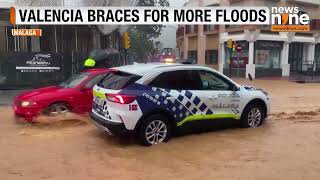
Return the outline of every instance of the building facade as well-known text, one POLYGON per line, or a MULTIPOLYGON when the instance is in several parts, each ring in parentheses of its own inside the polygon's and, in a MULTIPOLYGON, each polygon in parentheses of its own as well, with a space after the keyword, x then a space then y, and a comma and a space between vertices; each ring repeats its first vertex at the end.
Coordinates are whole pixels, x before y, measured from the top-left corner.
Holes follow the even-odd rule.
MULTIPOLYGON (((0 89, 7 89, 25 87, 35 87, 49 84, 56 83, 69 77, 81 69, 84 61, 92 50, 97 49, 111 49, 115 52, 119 52, 119 56, 114 56, 118 59, 111 61, 118 63, 113 66, 118 66, 124 63, 121 54, 123 52, 122 37, 123 32, 128 28, 124 26, 98 25, 100 26, 86 25, 79 26, 71 25, 58 25, 36 26, 20 26, 12 25, 9 19, 10 15, 9 8, 13 6, 72 6, 75 4, 78 6, 106 6, 113 5, 118 6, 127 5, 136 5, 130 0, 110 1, 106 4, 104 1, 92 0, 66 0, 62 1, 42 0, 4 0, 0 2, 0 81, 0 89), (45 70, 31 71, 21 70, 18 68, 28 66, 27 62, 41 57, 49 57, 51 58, 45 60, 42 58, 41 61, 47 61, 48 66, 55 66, 57 70, 53 71, 45 70), (12 36, 11 29, 28 29, 30 28, 38 28, 42 29, 42 37, 26 37, 12 36)), ((48 69, 53 67, 46 67, 48 69)))
POLYGON ((248 77, 249 72, 253 78, 269 76, 285 77, 289 75, 306 71, 319 70, 320 64, 320 21, 318 20, 320 16, 320 1, 318 0, 219 0, 191 0, 184 5, 187 6, 258 6, 275 7, 290 6, 299 7, 299 10, 308 14, 311 20, 311 31, 301 33, 287 32, 272 32, 270 26, 256 25, 189 25, 179 26, 177 33, 177 46, 180 50, 180 54, 187 59, 196 59, 198 64, 206 64, 228 75, 230 72, 230 59, 231 61, 232 76, 248 77), (226 41, 230 38, 243 48, 241 52, 234 52, 230 54, 226 48, 226 41))

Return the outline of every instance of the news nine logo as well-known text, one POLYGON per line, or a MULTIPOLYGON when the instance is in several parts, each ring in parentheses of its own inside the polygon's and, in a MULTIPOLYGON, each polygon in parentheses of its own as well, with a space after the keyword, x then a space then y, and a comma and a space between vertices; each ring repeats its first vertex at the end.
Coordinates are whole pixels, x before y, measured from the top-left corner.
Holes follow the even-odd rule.
POLYGON ((304 12, 299 10, 299 7, 272 7, 271 10, 271 31, 275 31, 296 32, 302 32, 309 31, 310 29, 310 19, 309 15, 304 12))

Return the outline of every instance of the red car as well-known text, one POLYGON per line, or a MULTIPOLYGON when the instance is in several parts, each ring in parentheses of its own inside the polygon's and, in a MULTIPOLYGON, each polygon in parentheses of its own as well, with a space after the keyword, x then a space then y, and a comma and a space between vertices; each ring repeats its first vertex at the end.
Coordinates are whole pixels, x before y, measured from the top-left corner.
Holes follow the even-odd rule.
POLYGON ((91 110, 92 102, 92 88, 99 80, 103 78, 106 73, 110 70, 107 69, 91 69, 80 73, 73 76, 69 79, 56 86, 50 86, 32 90, 24 92, 17 96, 14 101, 13 105, 13 109, 16 116, 24 118, 27 121, 32 121, 36 117, 41 114, 53 116, 71 111, 78 114, 83 114, 88 112, 91 110))

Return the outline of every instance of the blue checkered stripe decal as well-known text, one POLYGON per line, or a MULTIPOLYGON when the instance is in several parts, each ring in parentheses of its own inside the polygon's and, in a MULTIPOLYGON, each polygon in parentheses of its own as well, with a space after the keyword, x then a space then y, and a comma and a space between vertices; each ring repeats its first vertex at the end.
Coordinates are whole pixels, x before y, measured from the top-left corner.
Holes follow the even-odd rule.
POLYGON ((190 115, 199 114, 211 114, 213 113, 205 103, 201 101, 199 97, 195 95, 191 92, 187 90, 176 90, 164 89, 153 87, 152 86, 152 91, 155 93, 153 97, 151 95, 149 98, 152 102, 157 104, 158 105, 163 105, 165 106, 167 110, 172 112, 175 118, 182 119, 183 119, 190 115))
POLYGON ((238 115, 240 114, 240 112, 238 108, 234 108, 230 110, 233 112, 231 113, 238 115))
POLYGON ((99 114, 107 118, 107 119, 111 119, 110 112, 109 114, 107 103, 105 100, 102 107, 98 106, 94 101, 93 104, 93 109, 99 114))

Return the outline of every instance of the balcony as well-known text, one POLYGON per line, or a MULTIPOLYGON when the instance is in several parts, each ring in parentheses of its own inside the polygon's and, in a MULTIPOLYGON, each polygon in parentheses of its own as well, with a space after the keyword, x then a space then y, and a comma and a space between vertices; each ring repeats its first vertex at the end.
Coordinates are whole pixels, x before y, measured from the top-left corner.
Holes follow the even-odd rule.
POLYGON ((204 25, 203 28, 204 34, 217 34, 219 31, 219 25, 204 25))
POLYGON ((176 38, 179 38, 184 36, 184 26, 179 26, 177 30, 176 31, 176 38))
POLYGON ((198 31, 198 25, 187 25, 185 26, 186 30, 185 33, 186 31, 186 35, 191 35, 189 36, 197 35, 198 31))

